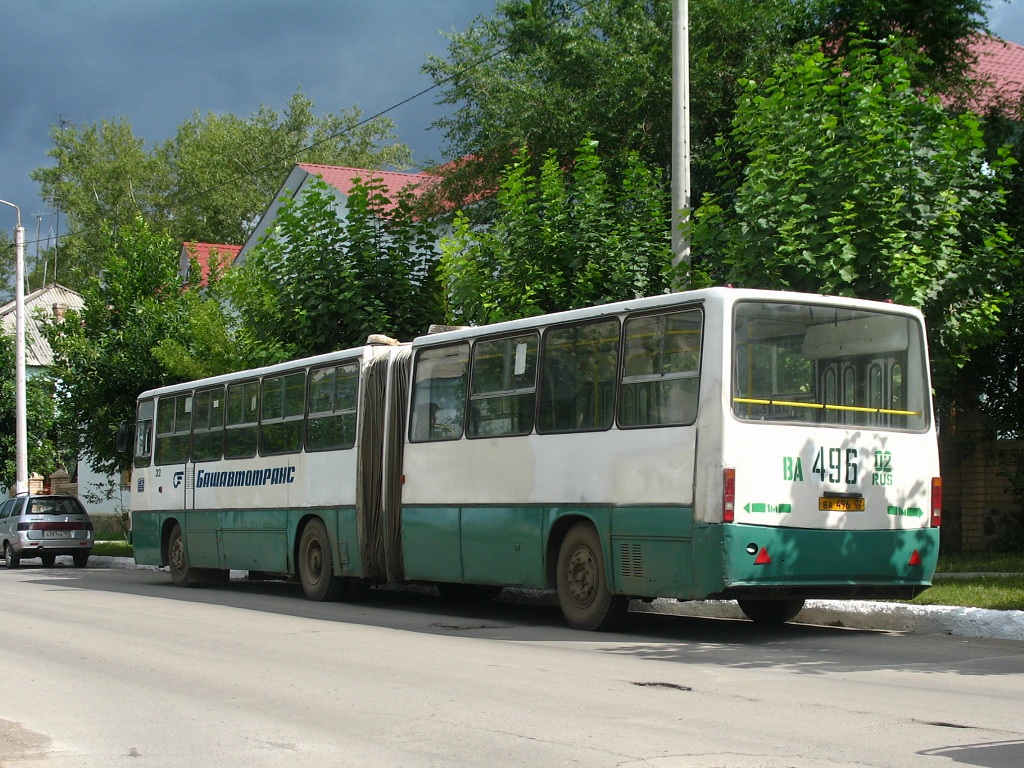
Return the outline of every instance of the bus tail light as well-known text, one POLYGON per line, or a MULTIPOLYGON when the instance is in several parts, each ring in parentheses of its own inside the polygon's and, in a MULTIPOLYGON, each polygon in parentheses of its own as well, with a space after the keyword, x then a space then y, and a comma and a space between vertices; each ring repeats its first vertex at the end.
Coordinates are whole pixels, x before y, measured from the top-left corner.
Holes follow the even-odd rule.
POLYGON ((722 512, 723 522, 728 523, 734 522, 735 516, 735 468, 725 468, 723 471, 723 501, 722 512))
POLYGON ((940 477, 933 477, 931 485, 931 514, 930 523, 931 527, 938 527, 941 525, 942 513, 942 481, 940 477))

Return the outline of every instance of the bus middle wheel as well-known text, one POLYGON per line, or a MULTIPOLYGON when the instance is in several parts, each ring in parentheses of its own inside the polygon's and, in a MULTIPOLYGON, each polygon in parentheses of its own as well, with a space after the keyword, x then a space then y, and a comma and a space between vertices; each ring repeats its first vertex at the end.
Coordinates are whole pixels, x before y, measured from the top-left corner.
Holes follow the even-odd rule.
POLYGON ((345 580, 335 576, 331 546, 326 526, 321 519, 313 519, 305 527, 301 535, 298 556, 298 567, 299 577, 304 593, 308 599, 318 601, 337 601, 345 590, 345 580))

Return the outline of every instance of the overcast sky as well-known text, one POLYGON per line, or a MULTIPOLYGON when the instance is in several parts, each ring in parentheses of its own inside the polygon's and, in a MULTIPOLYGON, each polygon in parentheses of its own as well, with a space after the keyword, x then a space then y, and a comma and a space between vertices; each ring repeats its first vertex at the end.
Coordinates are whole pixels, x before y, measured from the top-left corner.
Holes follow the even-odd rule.
MULTIPOLYGON (((475 17, 491 15, 495 0, 0 0, 0 198, 21 206, 27 241, 35 241, 38 211, 44 213, 41 232, 44 238, 53 221, 29 175, 34 168, 51 164, 49 130, 62 119, 78 125, 124 117, 149 147, 172 137, 178 125, 198 111, 249 116, 263 104, 280 112, 298 86, 313 101, 316 113, 338 113, 357 104, 366 116, 382 111, 431 86, 432 82, 419 71, 429 54, 446 56, 447 42, 442 32, 463 31, 475 17)), ((396 122, 398 139, 410 146, 418 164, 441 159, 442 137, 429 124, 442 114, 433 91, 388 114, 396 122)), ((995 32, 1004 38, 1024 45, 1024 0, 994 0, 989 19, 995 32)), ((0 227, 13 230, 15 211, 0 205, 0 227)))

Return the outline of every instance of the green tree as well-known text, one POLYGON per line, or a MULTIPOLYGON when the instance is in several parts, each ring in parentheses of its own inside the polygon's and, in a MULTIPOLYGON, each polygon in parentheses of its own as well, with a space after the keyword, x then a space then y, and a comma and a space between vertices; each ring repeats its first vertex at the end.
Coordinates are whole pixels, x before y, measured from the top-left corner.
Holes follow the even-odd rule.
POLYGON ((1004 149, 988 161, 978 119, 970 114, 952 116, 936 100, 911 87, 910 65, 895 45, 877 45, 851 35, 847 54, 830 59, 816 40, 802 46, 764 82, 747 81, 730 133, 720 140, 724 194, 707 198, 698 213, 692 241, 706 263, 718 266, 725 281, 751 286, 892 300, 922 308, 929 320, 938 384, 947 402, 955 397, 957 372, 973 353, 997 334, 1000 311, 1009 303, 1008 287, 1019 280, 1019 253, 1011 248, 1009 233, 1001 217, 1005 196, 1003 182, 1011 163, 1004 149))
POLYGON ((578 148, 571 170, 565 174, 553 150, 548 153, 537 176, 532 174, 525 152, 507 170, 496 194, 498 213, 490 228, 476 228, 465 214, 457 214, 452 235, 442 240, 441 276, 448 303, 448 317, 451 322, 487 323, 659 293, 669 288, 671 252, 670 233, 664 217, 669 192, 661 172, 643 165, 636 153, 627 156, 621 184, 613 184, 601 164, 595 140, 585 140, 578 148))
POLYGON ((173 234, 181 240, 241 244, 296 162, 375 169, 388 167, 405 168, 412 162, 409 147, 395 141, 393 121, 379 117, 365 122, 358 106, 319 118, 313 114, 313 102, 297 91, 281 115, 263 106, 247 120, 233 115, 197 114, 179 126, 176 136, 161 147, 160 153, 166 161, 173 183, 168 206, 177 216, 173 234))
POLYGON ((343 214, 337 210, 338 200, 326 184, 317 181, 300 198, 283 203, 269 237, 257 247, 242 267, 233 268, 225 278, 231 302, 237 313, 240 335, 248 341, 251 356, 265 361, 286 359, 362 345, 370 333, 382 333, 405 340, 421 333, 441 316, 433 276, 436 263, 435 243, 438 236, 429 222, 415 215, 412 194, 404 193, 395 200, 390 199, 380 178, 360 180, 351 191, 343 214))
POLYGON ((131 225, 135 216, 142 216, 154 230, 167 230, 176 241, 243 243, 296 161, 375 168, 387 165, 403 167, 411 160, 408 148, 394 140, 392 121, 381 117, 364 122, 357 106, 338 115, 314 116, 313 103, 298 90, 281 114, 264 106, 245 120, 234 115, 195 115, 180 125, 174 138, 151 148, 135 134, 126 118, 83 126, 63 126, 52 129, 54 165, 35 169, 32 177, 40 183, 43 197, 67 217, 67 233, 62 237, 59 280, 67 285, 81 289, 99 268, 105 235, 112 228, 131 225))
POLYGON ((5 229, 0 229, 0 304, 6 303, 13 300, 15 291, 16 251, 14 241, 5 229))
MULTIPOLYGON (((28 378, 26 382, 26 424, 28 472, 47 476, 57 469, 60 464, 55 417, 52 379, 46 373, 28 378)), ((0 369, 8 373, 0 381, 0 483, 12 488, 16 479, 16 403, 15 380, 15 341, 13 337, 0 332, 0 369)))
POLYGON ((971 66, 974 62, 969 43, 975 35, 988 33, 986 13, 991 4, 988 0, 842 0, 804 0, 800 3, 804 15, 801 29, 806 37, 822 37, 827 50, 843 53, 849 52, 848 42, 855 40, 863 47, 865 39, 881 41, 893 35, 914 39, 923 56, 915 62, 912 76, 916 85, 925 85, 940 92, 957 91, 966 88, 971 66))
MULTIPOLYGON (((672 0, 599 0, 575 4, 562 0, 502 0, 491 17, 477 19, 467 30, 451 35, 446 58, 431 57, 423 68, 440 88, 439 102, 453 107, 451 115, 435 122, 446 140, 445 155, 461 161, 444 168, 448 198, 457 202, 483 190, 492 190, 515 152, 525 146, 536 168, 550 149, 564 165, 570 163, 580 140, 588 134, 598 141, 604 160, 622 159, 626 151, 637 151, 646 164, 668 170, 671 163, 672 0)), ((873 29, 919 33, 923 51, 921 80, 957 85, 965 62, 964 34, 984 28, 985 0, 854 0, 690 0, 691 146, 693 199, 718 188, 712 161, 715 137, 728 129, 740 93, 740 77, 768 75, 775 60, 805 38, 837 31, 840 41, 862 21, 873 29)))
POLYGON ((139 217, 128 226, 107 233, 103 241, 102 275, 89 279, 83 291, 84 307, 47 326, 46 334, 55 354, 54 374, 61 383, 57 393, 62 434, 74 444, 79 456, 87 458, 95 470, 108 473, 124 468, 129 458, 116 452, 116 434, 121 421, 133 422, 136 396, 142 391, 182 380, 192 374, 209 375, 235 369, 237 361, 217 363, 218 356, 202 348, 202 340, 191 335, 194 328, 209 322, 207 313, 217 300, 200 296, 195 289, 185 290, 177 269, 180 244, 168 235, 156 232, 139 217), (182 361, 186 354, 194 360, 206 360, 206 368, 168 371, 167 359, 182 361), (178 344, 176 356, 157 352, 168 339, 178 344))

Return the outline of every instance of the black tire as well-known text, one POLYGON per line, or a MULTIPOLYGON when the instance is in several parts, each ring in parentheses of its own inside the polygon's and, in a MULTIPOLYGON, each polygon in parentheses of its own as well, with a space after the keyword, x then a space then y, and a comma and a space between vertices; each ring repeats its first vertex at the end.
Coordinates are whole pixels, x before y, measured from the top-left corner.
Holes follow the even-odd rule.
POLYGON ((742 599, 738 600, 739 607, 748 618, 756 624, 769 626, 782 624, 794 619, 803 607, 805 602, 804 598, 790 598, 786 599, 742 599))
POLYGON ((609 588, 600 538, 594 526, 588 522, 579 522, 571 527, 560 545, 556 574, 556 584, 559 601, 563 614, 568 624, 575 629, 591 631, 602 631, 616 628, 624 622, 628 609, 629 597, 612 594, 609 588))
POLYGON ((171 530, 168 542, 168 560, 173 584, 180 587, 190 587, 196 585, 197 581, 192 572, 185 547, 184 541, 179 524, 175 523, 171 530))
POLYGON ((5 542, 4 549, 5 566, 9 569, 17 568, 20 563, 20 557, 15 554, 11 545, 9 542, 5 542))
POLYGON ((333 556, 326 526, 321 519, 313 519, 304 527, 300 540, 297 567, 302 588, 308 599, 318 601, 333 601, 341 599, 345 595, 346 580, 336 577, 334 571, 333 556))
POLYGON ((54 566, 56 559, 56 555, 52 554, 43 554, 39 556, 43 566, 48 568, 54 566))

